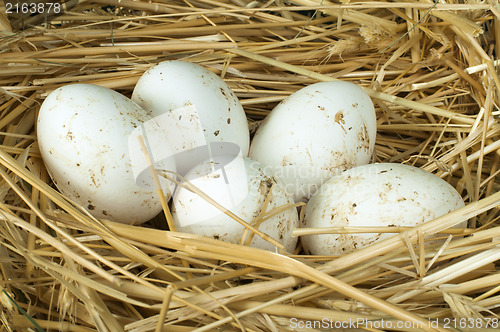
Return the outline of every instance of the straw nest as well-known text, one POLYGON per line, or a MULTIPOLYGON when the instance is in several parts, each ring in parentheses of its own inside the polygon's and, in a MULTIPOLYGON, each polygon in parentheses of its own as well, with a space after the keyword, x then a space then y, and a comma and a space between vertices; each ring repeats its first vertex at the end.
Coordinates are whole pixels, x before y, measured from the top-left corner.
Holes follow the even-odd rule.
MULTIPOLYGON (((498 180, 500 152, 499 97, 500 81, 494 60, 500 53, 500 8, 496 1, 431 1, 383 2, 308 0, 176 0, 168 1, 98 0, 66 1, 62 15, 0 15, 0 113, 1 147, 0 280, 1 331, 162 331, 214 330, 280 331, 321 329, 340 330, 346 322, 359 321, 357 328, 369 330, 474 330, 481 327, 497 328, 500 303, 498 261, 500 184, 498 180), (302 87, 315 82, 338 79, 358 83, 371 96, 376 107, 378 126, 375 161, 412 164, 434 173, 458 189, 467 206, 415 228, 403 229, 388 240, 340 257, 306 256, 299 250, 288 256, 166 230, 163 215, 139 228, 95 219, 58 193, 47 174, 37 149, 35 121, 41 102, 54 88, 79 81, 109 87, 129 96, 141 74, 153 64, 166 59, 183 59, 201 64, 221 76, 240 98, 253 130, 279 101, 302 87), (441 233, 445 244, 435 247, 425 243, 427 235, 441 233), (453 232, 446 229, 468 219, 470 229, 453 232), (419 322, 423 325, 396 325, 402 321, 419 322), (440 325, 428 324, 439 318, 440 325)), ((337 230, 356 233, 359 229, 337 230)))

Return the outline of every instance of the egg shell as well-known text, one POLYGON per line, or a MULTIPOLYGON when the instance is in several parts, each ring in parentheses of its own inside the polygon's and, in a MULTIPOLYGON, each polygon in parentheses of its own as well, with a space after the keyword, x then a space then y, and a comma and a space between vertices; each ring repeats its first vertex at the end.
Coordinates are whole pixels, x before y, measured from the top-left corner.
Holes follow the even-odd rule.
MULTIPOLYGON (((210 161, 205 161, 191 170, 185 177, 196 187, 230 211, 249 223, 253 221, 259 214, 270 189, 274 185, 267 211, 293 201, 285 192, 280 181, 273 176, 265 166, 244 156, 241 164, 232 162, 233 157, 218 156, 214 159, 217 164, 223 164, 228 185, 224 179, 224 174, 220 173, 221 170, 214 172, 210 161)), ((239 243, 245 230, 243 226, 197 195, 183 188, 178 188, 174 194, 172 214, 178 231, 200 235, 232 243, 239 243)), ((296 248, 297 238, 291 236, 294 229, 299 226, 298 216, 296 208, 290 208, 274 216, 260 224, 258 229, 283 244, 287 252, 292 252, 296 248)), ((255 234, 249 246, 275 251, 275 246, 255 234)))
MULTIPOLYGON (((235 94, 221 78, 209 70, 200 65, 185 61, 176 60, 161 62, 147 70, 138 81, 133 91, 132 100, 148 111, 152 117, 158 116, 167 112, 186 107, 195 107, 205 135, 206 142, 219 142, 223 141, 237 144, 240 148, 243 155, 247 155, 249 147, 249 131, 248 124, 244 110, 235 94)), ((185 141, 185 149, 196 148, 198 144, 190 146, 190 141, 185 141)), ((197 121, 193 126, 193 131, 197 130, 197 121)))
MULTIPOLYGON (((42 157, 48 172, 59 190, 71 199, 86 208, 93 216, 125 223, 142 223, 156 216, 161 210, 161 205, 155 188, 145 188, 136 184, 131 165, 131 158, 145 158, 144 154, 136 156, 129 155, 128 142, 129 134, 142 123, 150 119, 145 110, 121 94, 110 89, 90 84, 73 84, 58 88, 45 99, 41 107, 37 122, 37 138, 42 157)), ((164 192, 172 192, 175 185, 163 183, 164 192)), ((163 149, 163 142, 152 142, 152 149, 163 149)), ((164 168, 175 170, 174 164, 167 164, 164 168)))
POLYGON ((259 127, 252 141, 249 154, 250 157, 274 168, 275 174, 283 179, 288 191, 296 201, 307 201, 322 183, 342 171, 369 162, 373 153, 376 135, 376 121, 373 103, 367 94, 358 86, 348 82, 334 81, 313 84, 293 93, 274 108, 259 127))
MULTIPOLYGON (((459 194, 450 184, 433 174, 413 166, 391 163, 380 163, 359 166, 346 171, 332 178, 321 186, 320 190, 312 196, 307 205, 304 219, 305 227, 312 228, 352 226, 368 226, 372 227, 397 226, 412 227, 435 218, 464 206, 464 202, 459 194)), ((348 253, 395 235, 390 233, 359 233, 355 234, 328 234, 308 235, 300 238, 306 252, 317 255, 339 255, 348 253)), ((465 227, 465 223, 458 226, 465 227)))

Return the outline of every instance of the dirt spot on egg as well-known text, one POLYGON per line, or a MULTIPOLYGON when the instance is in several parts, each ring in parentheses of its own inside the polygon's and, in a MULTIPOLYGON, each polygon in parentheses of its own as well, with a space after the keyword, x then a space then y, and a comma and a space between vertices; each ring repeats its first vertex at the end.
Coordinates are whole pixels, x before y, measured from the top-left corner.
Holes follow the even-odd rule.
POLYGON ((230 102, 231 98, 230 100, 230 96, 228 96, 224 88, 220 87, 222 88, 219 88, 221 93, 228 102, 230 102))
POLYGON ((370 140, 368 132, 367 125, 365 124, 363 124, 363 132, 365 139, 367 147, 368 145, 369 147, 370 141, 370 140))
POLYGON ((214 136, 218 136, 220 132, 221 131, 217 130, 214 132, 214 136))
POLYGON ((272 185, 276 183, 276 180, 270 177, 265 177, 265 178, 261 180, 258 190, 261 195, 266 196, 267 196, 272 185))
POLYGON ((387 182, 383 184, 382 185, 381 191, 378 194, 380 200, 385 201, 383 202, 391 203, 388 199, 387 197, 390 192, 391 192, 392 188, 392 184, 388 182, 387 182))
POLYGON ((95 208, 95 206, 91 204, 90 204, 86 207, 90 210, 94 210, 95 208))
POLYGON ((94 170, 89 170, 90 174, 90 178, 92 182, 96 188, 100 187, 100 185, 96 179, 96 174, 92 171, 94 170))
POLYGON ((286 156, 282 158, 281 166, 286 166, 293 165, 293 163, 289 161, 288 162, 288 158, 286 156))
POLYGON ((344 127, 345 123, 344 115, 342 111, 340 111, 336 113, 334 119, 335 122, 340 125, 340 126, 344 132, 344 133, 348 133, 347 132, 344 127))
POLYGON ((335 114, 335 119, 334 117, 336 124, 337 122, 340 126, 341 125, 345 124, 344 115, 342 111, 340 111, 335 114))
POLYGON ((370 148, 370 139, 369 137, 367 128, 365 124, 364 123, 361 129, 358 133, 357 136, 358 144, 356 148, 358 151, 361 150, 366 151, 364 152, 369 152, 370 148))
POLYGON ((353 216, 358 214, 358 212, 354 209, 358 206, 357 205, 356 203, 352 203, 352 204, 349 209, 349 214, 353 216))
POLYGON ((306 153, 311 163, 312 164, 313 164, 313 160, 311 155, 309 149, 306 149, 306 153))

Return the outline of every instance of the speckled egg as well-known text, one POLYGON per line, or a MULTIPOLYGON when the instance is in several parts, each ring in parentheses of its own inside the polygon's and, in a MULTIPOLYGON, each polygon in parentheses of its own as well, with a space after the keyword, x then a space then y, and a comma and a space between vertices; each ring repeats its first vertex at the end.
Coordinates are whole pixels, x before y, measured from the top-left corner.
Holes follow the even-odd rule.
MULTIPOLYGON (((285 192, 281 182, 264 165, 246 157, 238 158, 231 156, 217 156, 210 160, 203 162, 195 167, 186 175, 186 179, 218 203, 250 224, 259 214, 272 186, 272 190, 267 211, 286 204, 293 204, 293 200, 285 192)), ((174 195, 172 214, 178 231, 196 234, 232 243, 239 243, 246 228, 212 205, 200 196, 184 188, 178 188, 174 195)), ((287 252, 293 252, 296 246, 297 238, 290 235, 298 225, 298 216, 296 208, 292 207, 269 218, 256 227, 282 244, 287 252)), ((255 234, 249 246, 270 250, 276 250, 275 246, 255 234)))
MULTIPOLYGON (((227 142, 237 144, 241 150, 243 155, 247 155, 249 147, 249 128, 244 110, 235 94, 221 78, 203 66, 185 61, 176 60, 160 62, 149 69, 140 77, 133 91, 132 100, 148 111, 150 116, 156 117, 168 112, 185 108, 190 110, 195 109, 207 143, 212 142, 227 142)), ((190 140, 185 140, 184 145, 190 146, 190 140)), ((199 125, 196 119, 195 126, 199 125)), ((182 112, 177 111, 181 117, 182 112)))
POLYGON ((275 107, 266 118, 258 129, 251 143, 249 156, 273 168, 276 175, 284 181, 287 190, 296 201, 306 201, 322 183, 340 172, 350 168, 368 163, 374 150, 376 131, 376 121, 373 103, 367 94, 358 86, 348 82, 335 81, 312 84, 294 93, 275 107))
MULTIPOLYGON (((437 176, 414 166, 391 163, 379 163, 355 167, 335 176, 321 186, 317 193, 312 196, 307 205, 304 221, 305 227, 312 228, 355 226, 375 227, 384 226, 404 226, 411 227, 433 219, 464 206, 464 202, 458 192, 449 184, 437 176)), ((309 235, 301 237, 303 246, 306 252, 317 255, 339 255, 348 253, 394 235, 390 233, 358 233, 356 234, 329 234, 309 235)))
MULTIPOLYGON (((130 155, 128 143, 131 133, 143 123, 150 119, 145 110, 118 92, 99 86, 87 84, 73 84, 58 88, 49 95, 42 104, 37 121, 37 135, 40 151, 47 170, 59 190, 68 197, 88 210, 93 216, 125 223, 142 223, 156 216, 162 209, 155 187, 137 184, 132 165, 132 158, 136 161, 146 159, 140 148, 134 156, 130 155)), ((165 143, 160 140, 150 140, 150 148, 156 151, 165 149, 165 143)), ((170 160, 156 167, 175 170, 174 162, 170 160)), ((163 183, 163 189, 167 194, 173 190, 174 185, 163 183)))

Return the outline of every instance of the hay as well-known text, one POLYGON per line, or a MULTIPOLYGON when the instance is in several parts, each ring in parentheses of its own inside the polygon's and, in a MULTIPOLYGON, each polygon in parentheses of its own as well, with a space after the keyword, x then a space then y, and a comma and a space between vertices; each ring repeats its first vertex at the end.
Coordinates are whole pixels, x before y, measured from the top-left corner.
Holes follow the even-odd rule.
MULTIPOLYGON (((498 283, 500 182, 499 177, 500 146, 499 101, 500 8, 495 1, 462 3, 425 1, 383 2, 308 0, 283 1, 203 0, 142 1, 122 0, 71 0, 62 15, 6 16, 0 12, 0 176, 0 209, 0 298, 2 331, 38 330, 79 331, 202 331, 218 329, 249 331, 292 331, 294 319, 310 322, 361 322, 358 327, 376 331, 389 326, 369 325, 384 320, 400 331, 467 329, 476 330, 479 325, 429 325, 428 320, 480 318, 494 329, 500 303, 498 283), (378 128, 375 161, 412 164, 434 173, 453 185, 464 196, 467 206, 415 228, 379 229, 375 230, 398 233, 388 240, 340 257, 305 256, 300 250, 288 256, 166 230, 166 219, 161 216, 140 228, 95 219, 56 191, 46 172, 37 147, 34 123, 43 98, 60 85, 82 82, 109 87, 129 96, 140 75, 155 62, 177 58, 201 64, 223 77, 244 104, 252 132, 279 101, 302 87, 316 82, 337 79, 357 83, 374 99, 378 128), (439 233, 447 240, 440 246, 425 244, 426 236, 439 233), (449 231, 450 227, 468 219, 470 229, 449 231), (396 328, 397 321, 419 322, 423 324, 396 328)), ((366 232, 374 229, 347 229, 298 230, 302 232, 366 232)), ((266 218, 272 211, 257 217, 266 218)))

